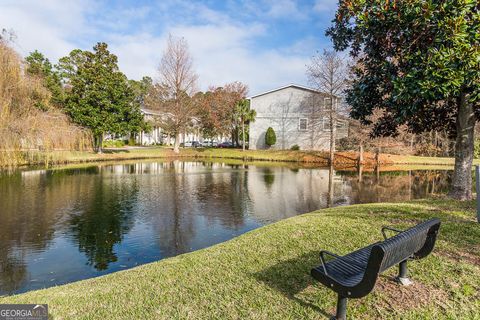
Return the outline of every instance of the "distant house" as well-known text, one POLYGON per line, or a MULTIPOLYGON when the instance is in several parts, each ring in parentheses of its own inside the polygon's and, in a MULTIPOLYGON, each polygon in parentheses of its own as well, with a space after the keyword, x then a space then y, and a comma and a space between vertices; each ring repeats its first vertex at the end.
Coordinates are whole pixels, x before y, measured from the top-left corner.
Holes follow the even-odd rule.
MULTIPOLYGON (((266 149, 265 136, 268 127, 272 127, 276 133, 277 143, 271 148, 278 149, 288 149, 297 144, 301 150, 328 150, 330 145, 330 130, 329 113, 333 105, 336 111, 339 104, 339 98, 307 87, 292 84, 249 97, 251 108, 257 112, 256 120, 250 123, 249 144, 249 149, 266 149)), ((337 140, 348 135, 348 122, 346 118, 337 114, 337 140)))
POLYGON ((148 132, 141 131, 136 137, 136 143, 143 145, 148 145, 163 144, 167 138, 162 132, 162 129, 158 125, 154 125, 155 119, 161 117, 162 115, 160 112, 144 108, 142 108, 141 111, 144 116, 144 120, 152 124, 152 131, 148 132))
MULTIPOLYGON (((147 132, 143 131, 136 135, 136 143, 142 145, 153 145, 157 144, 168 145, 173 145, 175 139, 162 130, 160 124, 162 118, 170 116, 168 114, 158 111, 145 108, 140 108, 146 122, 150 123, 151 127, 151 131, 147 132)), ((194 118, 191 126, 188 130, 181 135, 181 143, 184 143, 188 141, 198 141, 203 142, 204 140, 199 128, 195 124, 199 121, 194 118)))

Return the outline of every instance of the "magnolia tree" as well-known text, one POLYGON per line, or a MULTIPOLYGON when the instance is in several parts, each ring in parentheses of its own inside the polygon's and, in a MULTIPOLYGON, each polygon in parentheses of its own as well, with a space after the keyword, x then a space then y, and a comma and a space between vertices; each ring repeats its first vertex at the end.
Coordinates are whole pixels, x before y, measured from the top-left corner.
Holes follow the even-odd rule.
POLYGON ((378 135, 394 135, 399 126, 406 125, 413 132, 418 133, 435 129, 447 129, 456 137, 455 158, 455 168, 450 195, 454 198, 463 200, 471 198, 472 184, 472 166, 475 124, 480 115, 480 3, 476 0, 449 0, 435 1, 413 0, 409 1, 361 0, 340 0, 334 24, 326 33, 332 38, 336 50, 349 50, 351 55, 358 61, 352 86, 347 92, 346 101, 352 107, 351 116, 369 125, 368 117, 376 110, 382 110, 382 115, 373 127, 373 134, 378 135))
POLYGON ((125 75, 119 70, 116 56, 108 51, 107 43, 99 43, 93 47, 93 52, 76 49, 67 56, 60 59, 58 67, 61 77, 67 85, 65 96, 65 110, 75 123, 88 128, 92 131, 97 152, 101 153, 104 133, 123 134, 140 131, 145 127, 139 104, 136 100, 134 91, 129 84, 125 75))

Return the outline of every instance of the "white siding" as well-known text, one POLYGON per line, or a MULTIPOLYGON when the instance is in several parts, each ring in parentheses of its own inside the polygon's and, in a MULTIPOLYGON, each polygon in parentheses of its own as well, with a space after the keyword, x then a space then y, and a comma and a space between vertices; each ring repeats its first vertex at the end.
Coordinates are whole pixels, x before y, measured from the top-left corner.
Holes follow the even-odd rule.
POLYGON ((290 86, 284 88, 251 98, 251 108, 257 111, 257 115, 256 120, 250 124, 250 138, 249 143, 250 149, 264 149, 268 147, 265 144, 265 134, 269 126, 276 132, 277 142, 272 148, 277 149, 288 149, 297 144, 303 150, 328 150, 329 146, 329 130, 325 130, 323 124, 323 118, 326 114, 324 111, 325 95, 311 90, 308 90, 294 86, 290 86), (308 119, 307 130, 301 130, 299 125, 300 119, 308 119))

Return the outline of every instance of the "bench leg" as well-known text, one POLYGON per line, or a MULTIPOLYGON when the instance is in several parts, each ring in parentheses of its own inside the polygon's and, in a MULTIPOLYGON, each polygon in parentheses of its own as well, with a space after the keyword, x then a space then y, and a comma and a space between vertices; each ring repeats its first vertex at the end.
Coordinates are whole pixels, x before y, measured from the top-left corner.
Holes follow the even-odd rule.
POLYGON ((402 285, 407 286, 412 284, 412 281, 408 278, 407 269, 407 260, 403 260, 399 265, 399 274, 397 278, 396 279, 397 282, 402 285))
POLYGON ((346 320, 346 314, 347 298, 340 295, 338 295, 337 307, 335 316, 330 319, 334 320, 346 320))

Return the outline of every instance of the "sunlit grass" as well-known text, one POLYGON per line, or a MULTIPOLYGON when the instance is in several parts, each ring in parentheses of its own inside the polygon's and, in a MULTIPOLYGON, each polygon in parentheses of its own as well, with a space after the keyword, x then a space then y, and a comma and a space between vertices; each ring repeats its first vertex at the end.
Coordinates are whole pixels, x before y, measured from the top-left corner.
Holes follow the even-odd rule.
MULTIPOLYGON (((189 148, 181 149, 179 154, 175 154, 171 148, 165 147, 138 147, 134 148, 127 148, 105 149, 103 154, 85 151, 52 151, 48 153, 49 164, 81 163, 88 162, 131 160, 165 158, 216 159, 225 159, 247 161, 294 162, 318 166, 324 166, 328 164, 328 154, 325 152, 305 151, 279 150, 247 150, 244 152, 240 149, 196 148, 189 148)), ((454 158, 443 158, 392 155, 381 154, 381 166, 403 166, 407 169, 411 169, 415 167, 428 165, 434 167, 453 168, 454 158)), ((355 166, 357 157, 354 152, 341 152, 337 154, 335 166, 344 167, 351 167, 355 166)), ((34 152, 30 152, 31 156, 31 162, 27 159, 21 164, 25 165, 30 164, 44 164, 38 159, 42 159, 41 152, 36 156, 34 152)), ((375 163, 373 154, 365 154, 365 160, 367 161, 366 166, 374 167, 375 163)), ((480 160, 475 160, 476 163, 480 164, 480 160)))
MULTIPOLYGON (((381 239, 380 227, 385 224, 405 228, 421 220, 436 216, 443 221, 435 252, 424 260, 410 263, 410 275, 417 285, 401 289, 388 278, 382 277, 374 292, 365 298, 350 301, 348 307, 349 316, 353 319, 474 319, 480 315, 480 245, 480 226, 475 222, 474 203, 443 200, 393 204, 369 204, 327 209, 295 217, 258 229, 226 242, 209 248, 101 277, 52 288, 9 297, 0 298, 0 303, 48 303, 51 315, 56 319, 84 318, 93 319, 324 319, 334 311, 336 297, 333 292, 313 281, 309 275, 310 268, 318 264, 318 251, 324 249, 343 254, 381 239)), ((393 276, 397 268, 392 268, 386 275, 393 276)))

